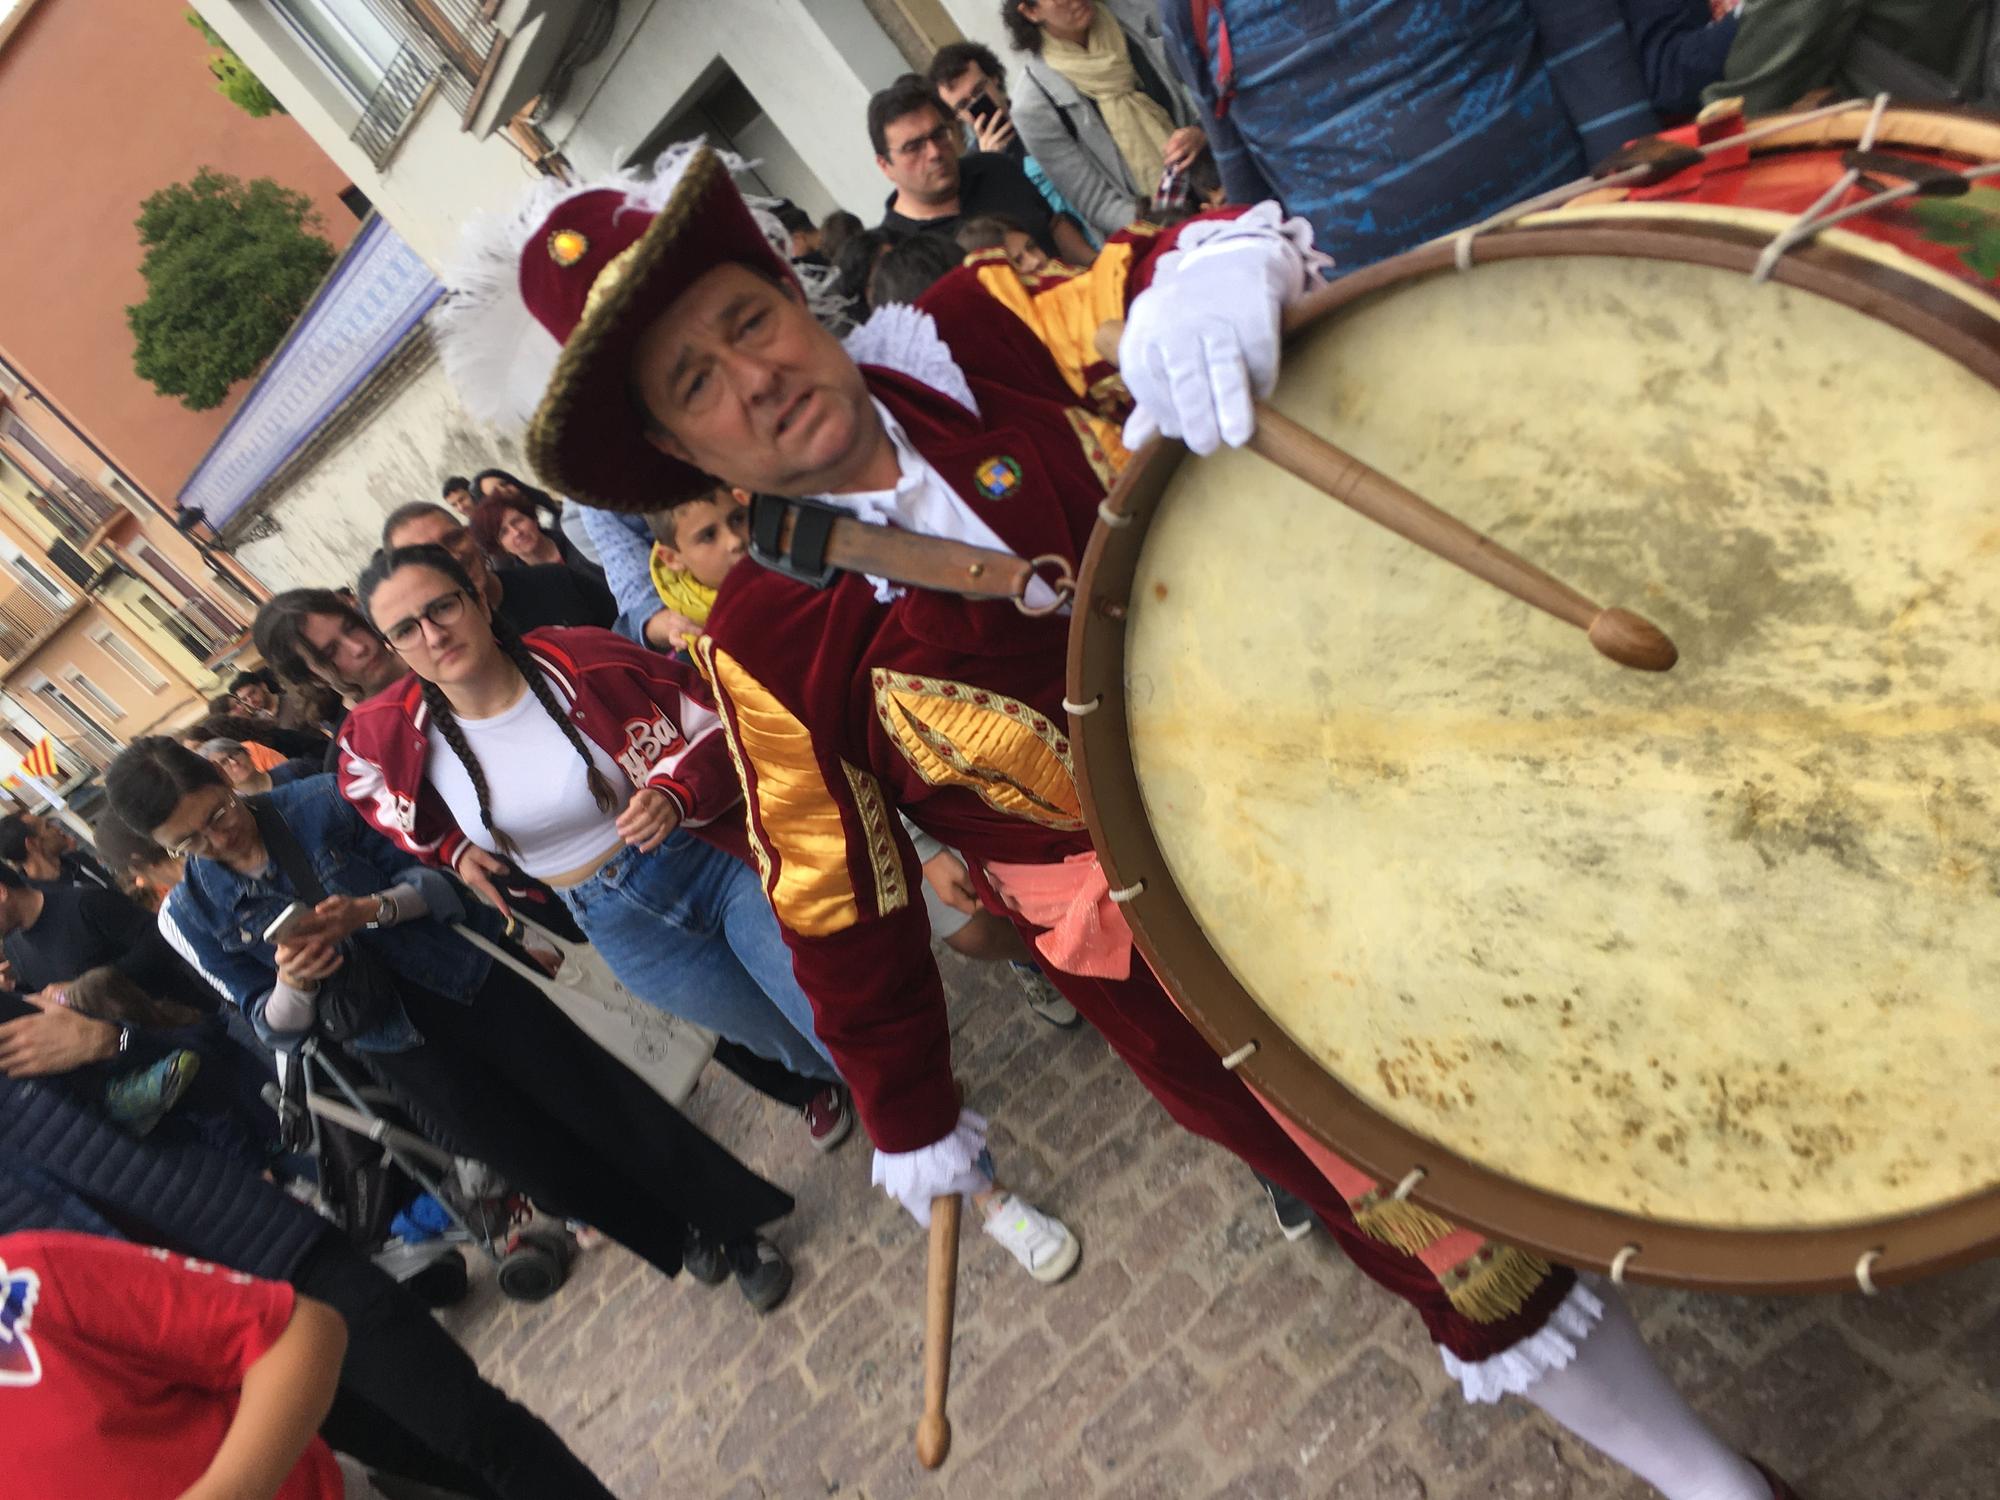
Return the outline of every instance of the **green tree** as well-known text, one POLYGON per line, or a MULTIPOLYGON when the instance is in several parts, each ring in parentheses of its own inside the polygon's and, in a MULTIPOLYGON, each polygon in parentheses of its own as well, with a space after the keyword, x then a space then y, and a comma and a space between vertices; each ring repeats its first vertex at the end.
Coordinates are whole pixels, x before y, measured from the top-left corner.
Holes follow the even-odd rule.
POLYGON ((264 177, 248 183, 203 167, 191 181, 166 187, 144 200, 136 225, 144 255, 140 268, 148 289, 145 300, 124 310, 135 340, 134 369, 161 394, 177 397, 192 410, 204 410, 222 403, 234 383, 250 376, 278 345, 335 261, 334 247, 316 232, 321 222, 308 197, 264 177))
POLYGON ((288 114, 282 104, 198 13, 189 10, 184 17, 215 50, 209 57, 209 70, 216 79, 218 91, 253 117, 262 118, 275 113, 288 114))

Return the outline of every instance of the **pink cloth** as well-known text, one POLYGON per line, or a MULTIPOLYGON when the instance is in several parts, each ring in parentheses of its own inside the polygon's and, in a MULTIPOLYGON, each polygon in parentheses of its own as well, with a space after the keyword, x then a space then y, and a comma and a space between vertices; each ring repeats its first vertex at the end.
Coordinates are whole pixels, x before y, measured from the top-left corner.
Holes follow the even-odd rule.
POLYGON ((1074 854, 1059 864, 988 864, 983 868, 994 889, 1008 907, 1030 923, 1046 929, 1034 939, 1038 952, 1059 970, 1084 977, 1124 980, 1131 974, 1133 936, 1120 907, 1110 899, 1108 881, 1096 853, 1074 854))

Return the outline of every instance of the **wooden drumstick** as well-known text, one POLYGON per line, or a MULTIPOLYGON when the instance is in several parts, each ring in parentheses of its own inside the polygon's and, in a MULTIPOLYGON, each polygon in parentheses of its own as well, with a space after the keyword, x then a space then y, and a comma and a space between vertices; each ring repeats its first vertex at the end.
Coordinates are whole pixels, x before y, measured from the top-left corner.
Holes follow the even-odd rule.
MULTIPOLYGON (((1584 631, 1592 645, 1607 658, 1633 669, 1661 672, 1677 662, 1677 649, 1665 633, 1639 615, 1621 608, 1605 608, 1322 437, 1301 426, 1260 400, 1255 405, 1256 427, 1248 446, 1262 457, 1380 525, 1526 603, 1584 631)), ((1113 319, 1099 326, 1094 342, 1098 356, 1115 365, 1124 324, 1113 319)))
POLYGON ((941 1466, 949 1450, 951 1432, 946 1410, 953 1338, 958 1250, 962 1198, 957 1193, 932 1198, 927 1272, 924 1383, 924 1410, 917 1427, 916 1444, 920 1463, 929 1470, 941 1466))

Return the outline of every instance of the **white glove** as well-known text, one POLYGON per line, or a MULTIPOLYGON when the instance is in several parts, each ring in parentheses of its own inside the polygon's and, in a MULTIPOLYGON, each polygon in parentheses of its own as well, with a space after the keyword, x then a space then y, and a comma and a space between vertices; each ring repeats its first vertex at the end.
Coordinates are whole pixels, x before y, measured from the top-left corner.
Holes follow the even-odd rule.
POLYGON ((929 1227, 932 1197, 953 1193, 968 1195, 988 1191, 994 1185, 986 1144, 987 1120, 966 1109, 951 1133, 929 1145, 910 1151, 894 1153, 875 1151, 871 1181, 904 1206, 921 1226, 929 1227))
POLYGON ((1119 349, 1120 369, 1137 407, 1122 432, 1125 447, 1135 450, 1156 436, 1180 437, 1196 454, 1209 454, 1223 442, 1240 447, 1255 431, 1254 400, 1270 394, 1278 375, 1282 306, 1319 279, 1319 268, 1331 262, 1311 249, 1310 228, 1301 220, 1285 220, 1276 203, 1263 203, 1232 220, 1203 221, 1189 227, 1155 272, 1153 284, 1132 303, 1119 349))

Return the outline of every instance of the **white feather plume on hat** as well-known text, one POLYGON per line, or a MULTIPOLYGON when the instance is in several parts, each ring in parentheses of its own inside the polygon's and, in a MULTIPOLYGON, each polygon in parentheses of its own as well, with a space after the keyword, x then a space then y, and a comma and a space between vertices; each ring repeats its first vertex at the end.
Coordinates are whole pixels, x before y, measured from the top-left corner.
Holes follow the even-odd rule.
MULTIPOLYGON (((559 205, 574 197, 609 190, 623 192, 628 210, 654 216, 666 205, 704 142, 699 139, 670 145, 648 169, 632 168, 576 184, 546 178, 533 186, 509 209, 472 218, 462 233, 457 259, 446 274, 447 293, 435 317, 435 331, 445 371, 468 411, 487 424, 513 436, 525 431, 540 406, 562 348, 529 310, 520 292, 521 257, 559 205)), ((744 193, 743 200, 779 259, 789 265, 815 315, 825 320, 842 314, 834 270, 790 262, 790 235, 772 211, 778 200, 744 193)), ((713 152, 732 175, 744 173, 754 165, 727 151, 713 152)))

